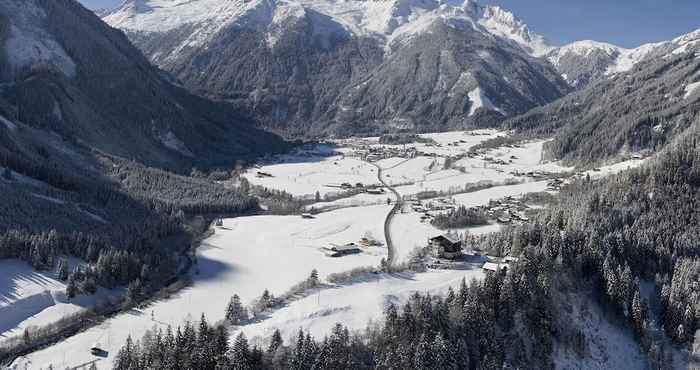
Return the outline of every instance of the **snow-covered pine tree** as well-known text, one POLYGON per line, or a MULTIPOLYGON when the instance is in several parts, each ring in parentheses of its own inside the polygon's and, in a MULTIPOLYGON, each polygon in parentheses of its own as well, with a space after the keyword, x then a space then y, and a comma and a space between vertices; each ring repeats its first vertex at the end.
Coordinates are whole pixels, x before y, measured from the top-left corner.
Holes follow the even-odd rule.
POLYGON ((68 277, 67 279, 66 288, 66 295, 68 298, 72 298, 76 296, 78 292, 78 289, 75 277, 74 278, 75 275, 71 273, 68 277))
POLYGON ((243 321, 247 319, 248 317, 246 308, 242 305, 240 298, 237 294, 234 294, 230 300, 226 310, 225 319, 234 325, 239 325, 243 321))
POLYGON ((235 340, 233 348, 231 349, 230 360, 230 370, 252 370, 249 346, 246 336, 242 333, 239 333, 235 340))
POLYGON ((296 344, 292 353, 289 360, 289 370, 299 370, 304 369, 304 362, 305 338, 304 333, 302 329, 300 329, 297 336, 296 344))
POLYGON ((279 329, 276 329, 273 334, 270 340, 270 343, 268 347, 267 352, 269 354, 274 354, 283 344, 283 340, 279 329))
POLYGON ((310 276, 307 280, 307 285, 311 288, 317 287, 320 283, 318 271, 314 268, 311 272, 310 276))
POLYGON ((449 349, 448 344, 443 338, 442 334, 437 334, 432 344, 431 349, 433 360, 433 365, 435 369, 453 370, 457 370, 457 365, 452 353, 449 349))
POLYGON ((433 370, 434 359, 431 352, 431 346, 426 337, 424 333, 420 338, 415 348, 413 365, 416 370, 433 370))
POLYGON ((68 277, 69 271, 68 273, 68 268, 66 260, 64 258, 60 258, 58 263, 57 270, 57 275, 58 279, 62 281, 66 281, 68 277))

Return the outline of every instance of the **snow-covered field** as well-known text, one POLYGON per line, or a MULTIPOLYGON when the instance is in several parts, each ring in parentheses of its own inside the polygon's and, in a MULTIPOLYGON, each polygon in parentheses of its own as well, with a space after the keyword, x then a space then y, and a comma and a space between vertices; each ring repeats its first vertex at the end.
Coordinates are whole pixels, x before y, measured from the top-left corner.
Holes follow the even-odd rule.
POLYGON ((323 290, 318 293, 297 301, 273 313, 269 319, 255 324, 243 327, 242 331, 253 341, 262 341, 278 328, 286 341, 295 336, 300 328, 310 332, 314 337, 321 338, 337 323, 341 323, 353 330, 361 330, 372 320, 380 319, 386 306, 390 303, 401 304, 414 292, 444 293, 450 286, 457 288, 464 277, 468 283, 472 278, 481 279, 484 273, 480 266, 474 266, 467 270, 435 270, 417 274, 402 273, 398 274, 379 274, 356 283, 323 290))
POLYGON ((395 189, 404 195, 413 195, 429 191, 441 191, 453 193, 462 191, 466 186, 485 183, 490 184, 500 184, 510 179, 516 180, 515 177, 504 172, 500 172, 489 168, 469 168, 464 172, 453 169, 444 170, 426 175, 425 180, 408 185, 397 186, 395 189))
POLYGON ((332 156, 323 158, 310 158, 305 161, 274 164, 251 169, 244 176, 250 183, 267 187, 272 189, 283 190, 295 196, 314 196, 317 192, 322 196, 329 193, 337 193, 342 191, 339 187, 342 183, 371 185, 378 184, 377 176, 375 167, 359 159, 340 156, 332 156), (273 177, 258 177, 257 172, 265 172, 273 177))
POLYGON ((638 167, 645 163, 648 159, 648 157, 643 159, 632 159, 608 165, 600 167, 594 170, 589 170, 581 173, 584 175, 590 175, 591 178, 596 179, 616 174, 629 169, 638 167))
POLYGON ((58 369, 81 364, 98 359, 98 369, 108 369, 118 350, 129 335, 137 339, 148 329, 154 326, 179 325, 188 319, 197 320, 203 312, 211 322, 223 319, 225 307, 232 294, 238 294, 244 302, 250 302, 268 288, 272 294, 280 295, 297 283, 308 277, 312 269, 317 268, 322 279, 331 273, 346 271, 359 266, 377 265, 387 252, 385 248, 368 248, 364 253, 338 258, 327 257, 318 249, 329 242, 342 243, 357 241, 368 233, 383 242, 383 221, 391 206, 381 205, 369 207, 347 208, 321 214, 314 219, 303 219, 298 216, 255 216, 226 219, 222 228, 217 228, 215 235, 206 240, 198 252, 198 263, 193 272, 193 284, 169 299, 157 302, 143 310, 135 309, 115 317, 97 326, 50 347, 31 354, 15 361, 15 368, 23 369, 25 365, 32 369, 45 368, 51 364, 58 369), (92 357, 89 350, 97 342, 110 354, 105 358, 92 357))
MULTIPOLYGON (((503 147, 488 151, 488 155, 496 159, 500 159, 513 162, 506 165, 492 164, 488 167, 504 169, 511 171, 515 170, 520 172, 529 171, 542 171, 555 173, 573 170, 573 168, 562 166, 559 162, 543 161, 542 157, 543 147, 547 141, 540 140, 526 143, 516 147, 503 147)), ((466 158, 456 164, 468 167, 476 160, 470 158, 466 158)))
POLYGON ((353 196, 341 198, 333 201, 325 202, 316 202, 306 207, 307 210, 321 211, 330 210, 342 207, 353 207, 386 204, 388 198, 389 199, 396 200, 393 193, 386 191, 381 194, 360 193, 353 196))
POLYGON ((466 207, 471 207, 488 204, 488 201, 502 198, 508 196, 519 197, 531 192, 541 192, 547 190, 547 181, 538 181, 536 182, 527 182, 519 184, 497 186, 474 192, 458 194, 451 197, 459 205, 463 205, 466 207))
POLYGON ((80 295, 70 300, 65 296, 65 283, 58 280, 54 272, 38 272, 25 262, 17 260, 0 260, 0 323, 0 342, 6 338, 19 335, 27 328, 46 325, 61 317, 76 313, 86 308, 94 306, 99 299, 103 299, 111 293, 105 289, 101 289, 93 296, 80 295))

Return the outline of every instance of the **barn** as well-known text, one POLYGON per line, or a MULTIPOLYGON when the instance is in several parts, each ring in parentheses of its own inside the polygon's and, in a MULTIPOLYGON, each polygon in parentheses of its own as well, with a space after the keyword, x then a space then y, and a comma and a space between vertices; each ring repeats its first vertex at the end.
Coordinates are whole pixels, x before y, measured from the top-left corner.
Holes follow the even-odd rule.
POLYGON ((339 245, 331 243, 323 248, 325 254, 330 257, 339 257, 352 254, 357 254, 363 251, 354 243, 348 243, 343 245, 339 245))

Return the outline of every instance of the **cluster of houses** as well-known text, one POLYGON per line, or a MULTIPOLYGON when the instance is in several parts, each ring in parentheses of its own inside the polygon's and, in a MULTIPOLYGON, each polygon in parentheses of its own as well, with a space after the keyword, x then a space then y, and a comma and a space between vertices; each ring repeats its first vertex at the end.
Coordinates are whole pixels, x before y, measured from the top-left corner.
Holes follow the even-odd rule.
POLYGON ((415 147, 401 147, 401 148, 393 146, 374 146, 364 145, 354 151, 354 155, 358 156, 362 159, 369 162, 375 162, 380 160, 394 157, 407 159, 414 158, 420 154, 415 147))
POLYGON ((517 157, 516 156, 512 156, 506 161, 503 159, 499 158, 495 158, 488 156, 487 156, 483 158, 484 161, 488 163, 500 165, 507 165, 513 162, 513 160, 517 159, 517 157))
POLYGON ((380 195, 385 193, 385 189, 383 187, 379 187, 375 185, 371 185, 367 186, 359 182, 354 185, 350 183, 345 182, 338 185, 330 184, 323 185, 327 187, 338 188, 345 190, 350 190, 355 189, 364 190, 367 194, 380 195))
POLYGON ((552 177, 552 173, 551 173, 544 171, 539 171, 539 170, 523 172, 523 171, 514 170, 509 173, 513 175, 520 177, 528 177, 536 180, 541 179, 552 177))
POLYGON ((486 214, 493 218, 495 218, 497 222, 504 224, 509 224, 518 221, 526 222, 530 219, 523 213, 528 207, 518 199, 511 196, 507 196, 503 198, 495 200, 490 200, 488 205, 483 207, 486 214))
POLYGON ((424 202, 417 200, 410 202, 411 210, 418 213, 422 213, 421 218, 421 222, 428 222, 432 221, 433 215, 429 212, 447 211, 456 208, 454 201, 448 198, 437 198, 432 200, 424 202))
MULTIPOLYGON (((502 224, 510 224, 514 222, 526 222, 530 220, 524 213, 528 206, 518 199, 511 196, 507 196, 501 199, 490 200, 488 205, 471 207, 471 210, 483 212, 491 218, 502 224)), ((430 222, 433 218, 432 212, 448 211, 457 207, 453 200, 448 198, 438 198, 428 201, 421 201, 415 200, 410 203, 412 211, 422 213, 421 222, 430 222)))
MULTIPOLYGON (((502 224, 510 224, 516 222, 528 222, 530 218, 526 216, 525 212, 529 207, 520 200, 511 196, 507 196, 501 199, 490 200, 488 205, 470 207, 471 210, 484 212, 490 218, 502 224)), ((443 197, 425 201, 414 200, 410 202, 411 210, 418 213, 422 213, 421 218, 421 222, 431 222, 434 217, 433 212, 437 212, 448 211, 456 208, 457 206, 452 199, 443 197)))

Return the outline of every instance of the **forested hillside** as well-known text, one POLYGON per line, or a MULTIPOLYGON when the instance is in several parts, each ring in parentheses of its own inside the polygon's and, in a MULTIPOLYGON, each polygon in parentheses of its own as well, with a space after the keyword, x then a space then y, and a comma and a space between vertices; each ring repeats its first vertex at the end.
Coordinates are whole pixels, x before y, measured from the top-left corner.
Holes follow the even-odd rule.
POLYGON ((551 157, 585 163, 591 161, 608 159, 622 154, 646 150, 658 150, 697 121, 700 108, 700 92, 697 88, 700 80, 700 46, 697 42, 700 32, 696 31, 659 46, 643 60, 635 65, 631 70, 600 81, 550 104, 536 108, 523 115, 506 121, 505 127, 539 135, 554 135, 555 139, 549 147, 551 157))
MULTIPOLYGON (((189 264, 187 254, 214 215, 234 215, 258 210, 257 200, 246 192, 224 186, 204 176, 195 178, 187 175, 195 166, 207 172, 220 166, 229 170, 237 163, 286 148, 287 144, 278 137, 254 128, 249 120, 229 106, 200 98, 171 83, 167 76, 149 63, 121 32, 111 28, 74 0, 10 0, 0 2, 0 192, 0 258, 22 259, 38 270, 55 271, 68 287, 68 297, 95 293, 98 287, 130 286, 124 305, 147 298, 181 273, 189 264), (67 260, 79 262, 68 270, 67 260)), ((24 348, 4 348, 0 353, 1 362, 24 348)), ((30 347, 34 340, 21 345, 30 347)))
POLYGON ((250 157, 280 146, 280 141, 274 136, 252 128, 251 121, 229 107, 199 98, 170 83, 163 73, 149 63, 122 33, 107 26, 94 14, 73 0, 49 1, 40 0, 22 1, 13 0, 0 4, 0 18, 4 27, 0 28, 0 40, 5 45, 4 57, 0 58, 0 115, 13 122, 20 123, 60 136, 68 144, 95 149, 150 165, 178 169, 193 165, 232 165, 232 158, 250 157))

